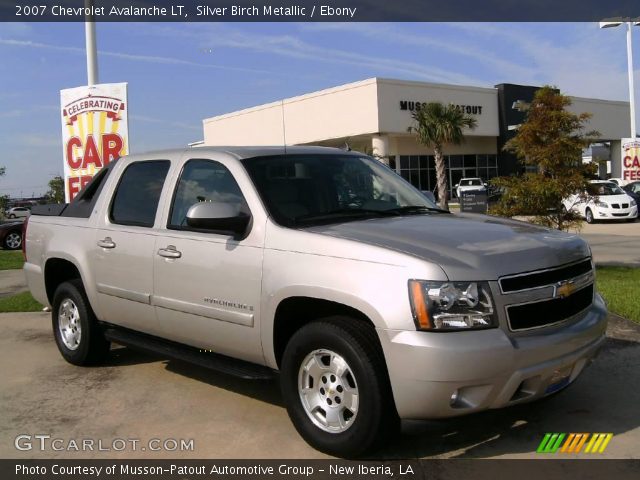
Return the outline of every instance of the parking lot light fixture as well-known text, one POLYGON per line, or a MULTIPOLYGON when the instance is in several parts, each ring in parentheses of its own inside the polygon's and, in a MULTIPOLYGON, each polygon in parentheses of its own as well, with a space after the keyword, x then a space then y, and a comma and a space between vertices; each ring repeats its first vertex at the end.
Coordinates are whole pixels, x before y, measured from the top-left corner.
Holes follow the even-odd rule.
POLYGON ((627 29, 627 54, 628 70, 629 92, 630 116, 631 138, 635 139, 637 133, 636 128, 635 105, 634 75, 633 66, 632 39, 632 26, 640 26, 640 19, 620 18, 612 18, 599 22, 599 28, 611 28, 618 27, 624 24, 627 29))

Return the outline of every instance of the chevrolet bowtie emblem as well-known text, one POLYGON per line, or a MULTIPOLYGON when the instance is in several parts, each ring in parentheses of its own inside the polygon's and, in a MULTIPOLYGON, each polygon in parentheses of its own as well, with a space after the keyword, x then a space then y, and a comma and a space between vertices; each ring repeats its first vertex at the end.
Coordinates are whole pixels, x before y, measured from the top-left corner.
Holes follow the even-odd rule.
POLYGON ((576 290, 576 285, 572 282, 559 282, 555 288, 555 293, 554 297, 565 298, 573 294, 576 290))

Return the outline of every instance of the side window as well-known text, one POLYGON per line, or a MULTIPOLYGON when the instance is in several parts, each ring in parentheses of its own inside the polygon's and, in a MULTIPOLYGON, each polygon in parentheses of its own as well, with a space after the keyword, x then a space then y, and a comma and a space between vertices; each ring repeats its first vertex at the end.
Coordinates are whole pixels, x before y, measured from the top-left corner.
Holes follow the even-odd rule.
POLYGON ((111 221, 116 224, 153 227, 159 200, 164 182, 171 163, 167 160, 158 160, 156 161, 144 161, 133 163, 127 167, 121 177, 112 202, 110 214, 111 221))
POLYGON ((241 191, 230 171, 220 163, 209 160, 193 159, 186 163, 181 174, 173 199, 168 228, 181 229, 187 229, 186 214, 191 206, 200 202, 220 202, 238 204, 241 210, 249 212, 241 191))

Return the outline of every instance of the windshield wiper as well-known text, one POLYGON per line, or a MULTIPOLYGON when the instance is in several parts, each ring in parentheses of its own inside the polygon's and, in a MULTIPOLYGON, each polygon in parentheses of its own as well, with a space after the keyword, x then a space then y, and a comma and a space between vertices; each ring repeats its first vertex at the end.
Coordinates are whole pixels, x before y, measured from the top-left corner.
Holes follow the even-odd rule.
POLYGON ((384 211, 386 212, 399 215, 416 213, 418 214, 428 212, 446 213, 450 213, 449 211, 438 208, 431 207, 419 205, 409 205, 390 209, 384 211))

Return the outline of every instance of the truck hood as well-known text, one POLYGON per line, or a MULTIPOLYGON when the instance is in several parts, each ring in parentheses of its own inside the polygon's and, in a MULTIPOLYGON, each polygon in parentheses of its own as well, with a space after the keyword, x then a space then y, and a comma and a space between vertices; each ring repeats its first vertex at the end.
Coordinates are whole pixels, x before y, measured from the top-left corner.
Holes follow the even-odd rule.
POLYGON ((313 227, 307 230, 322 235, 356 241, 393 250, 422 259, 440 266, 451 280, 496 280, 501 276, 552 267, 589 257, 590 250, 586 242, 576 235, 536 226, 522 222, 483 215, 467 214, 430 214, 376 219, 313 227))

